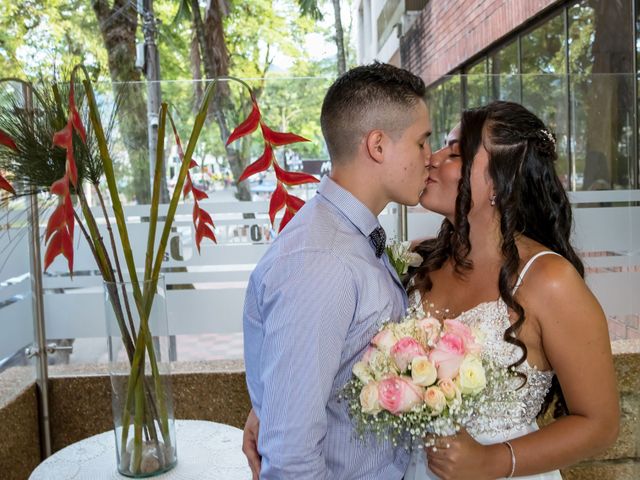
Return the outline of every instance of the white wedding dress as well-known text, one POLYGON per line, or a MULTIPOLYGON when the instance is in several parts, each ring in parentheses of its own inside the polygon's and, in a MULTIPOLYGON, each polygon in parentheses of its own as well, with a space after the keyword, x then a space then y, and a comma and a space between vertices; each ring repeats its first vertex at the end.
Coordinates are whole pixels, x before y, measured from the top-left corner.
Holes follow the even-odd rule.
MULTIPOLYGON (((527 361, 515 369, 527 376, 527 383, 516 392, 518 404, 514 409, 513 405, 502 409, 498 403, 491 414, 475 417, 466 427, 470 435, 478 442, 484 444, 492 444, 514 439, 537 430, 536 416, 551 385, 553 371, 540 371, 530 366, 527 361)), ((503 300, 482 303, 456 317, 461 322, 478 330, 483 338, 483 355, 497 363, 506 367, 518 360, 522 353, 519 348, 503 340, 503 334, 510 324, 508 309, 503 300)), ((405 476, 405 480, 435 480, 439 478, 430 471, 425 463, 424 449, 416 448, 412 453, 411 461, 405 476)), ((535 480, 563 480, 558 470, 546 473, 512 478, 535 480)), ((520 285, 526 272, 536 258, 541 255, 555 252, 545 251, 534 256, 525 266, 520 274, 514 293, 520 285)), ((422 311, 422 299, 418 291, 411 300, 422 311)), ((515 454, 517 459, 517 448, 515 454)))

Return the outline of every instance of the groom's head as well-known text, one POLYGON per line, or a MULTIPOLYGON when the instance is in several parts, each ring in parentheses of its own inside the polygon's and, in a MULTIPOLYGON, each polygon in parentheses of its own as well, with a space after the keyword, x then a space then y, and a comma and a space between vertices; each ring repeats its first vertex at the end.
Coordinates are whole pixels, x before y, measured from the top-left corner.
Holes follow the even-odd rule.
POLYGON ((424 102, 426 88, 422 79, 408 71, 388 64, 376 62, 369 65, 361 66, 351 69, 337 79, 328 90, 323 102, 321 114, 321 126, 332 163, 338 165, 348 162, 356 153, 359 145, 367 134, 374 130, 381 130, 393 137, 398 137, 414 120, 412 112, 419 104, 424 102))

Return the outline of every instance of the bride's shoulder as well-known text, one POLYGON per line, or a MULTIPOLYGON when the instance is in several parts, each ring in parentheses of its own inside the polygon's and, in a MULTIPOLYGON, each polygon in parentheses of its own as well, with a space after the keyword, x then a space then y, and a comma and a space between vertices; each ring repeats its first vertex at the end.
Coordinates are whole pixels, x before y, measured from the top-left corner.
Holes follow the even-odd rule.
POLYGON ((560 255, 554 254, 540 254, 546 250, 542 250, 539 252, 535 252, 530 256, 529 261, 538 255, 529 267, 523 280, 523 285, 527 290, 532 289, 536 292, 550 294, 554 292, 561 292, 572 286, 583 284, 584 282, 582 278, 572 263, 560 255))

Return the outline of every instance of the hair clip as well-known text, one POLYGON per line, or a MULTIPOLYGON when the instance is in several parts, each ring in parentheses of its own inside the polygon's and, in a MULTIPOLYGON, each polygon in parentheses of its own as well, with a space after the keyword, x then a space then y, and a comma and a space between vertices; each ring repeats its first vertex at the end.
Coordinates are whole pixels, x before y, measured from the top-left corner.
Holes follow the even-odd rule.
POLYGON ((554 148, 556 147, 556 141, 553 135, 548 130, 543 128, 539 131, 553 144, 554 148))

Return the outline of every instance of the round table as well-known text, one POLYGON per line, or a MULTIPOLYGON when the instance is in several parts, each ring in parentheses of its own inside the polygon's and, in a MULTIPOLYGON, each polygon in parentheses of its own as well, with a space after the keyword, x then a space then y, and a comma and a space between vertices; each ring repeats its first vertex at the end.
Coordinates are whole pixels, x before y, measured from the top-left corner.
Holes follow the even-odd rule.
MULTIPOLYGON (((152 478, 157 479, 190 480, 248 480, 252 478, 246 459, 241 450, 242 442, 242 431, 232 426, 206 421, 176 420, 176 430, 178 461, 176 467, 165 473, 152 478)), ((115 440, 113 431, 108 431, 77 442, 57 452, 40 464, 31 474, 30 480, 59 480, 80 479, 101 480, 122 479, 129 478, 117 473, 116 463, 115 440)))

